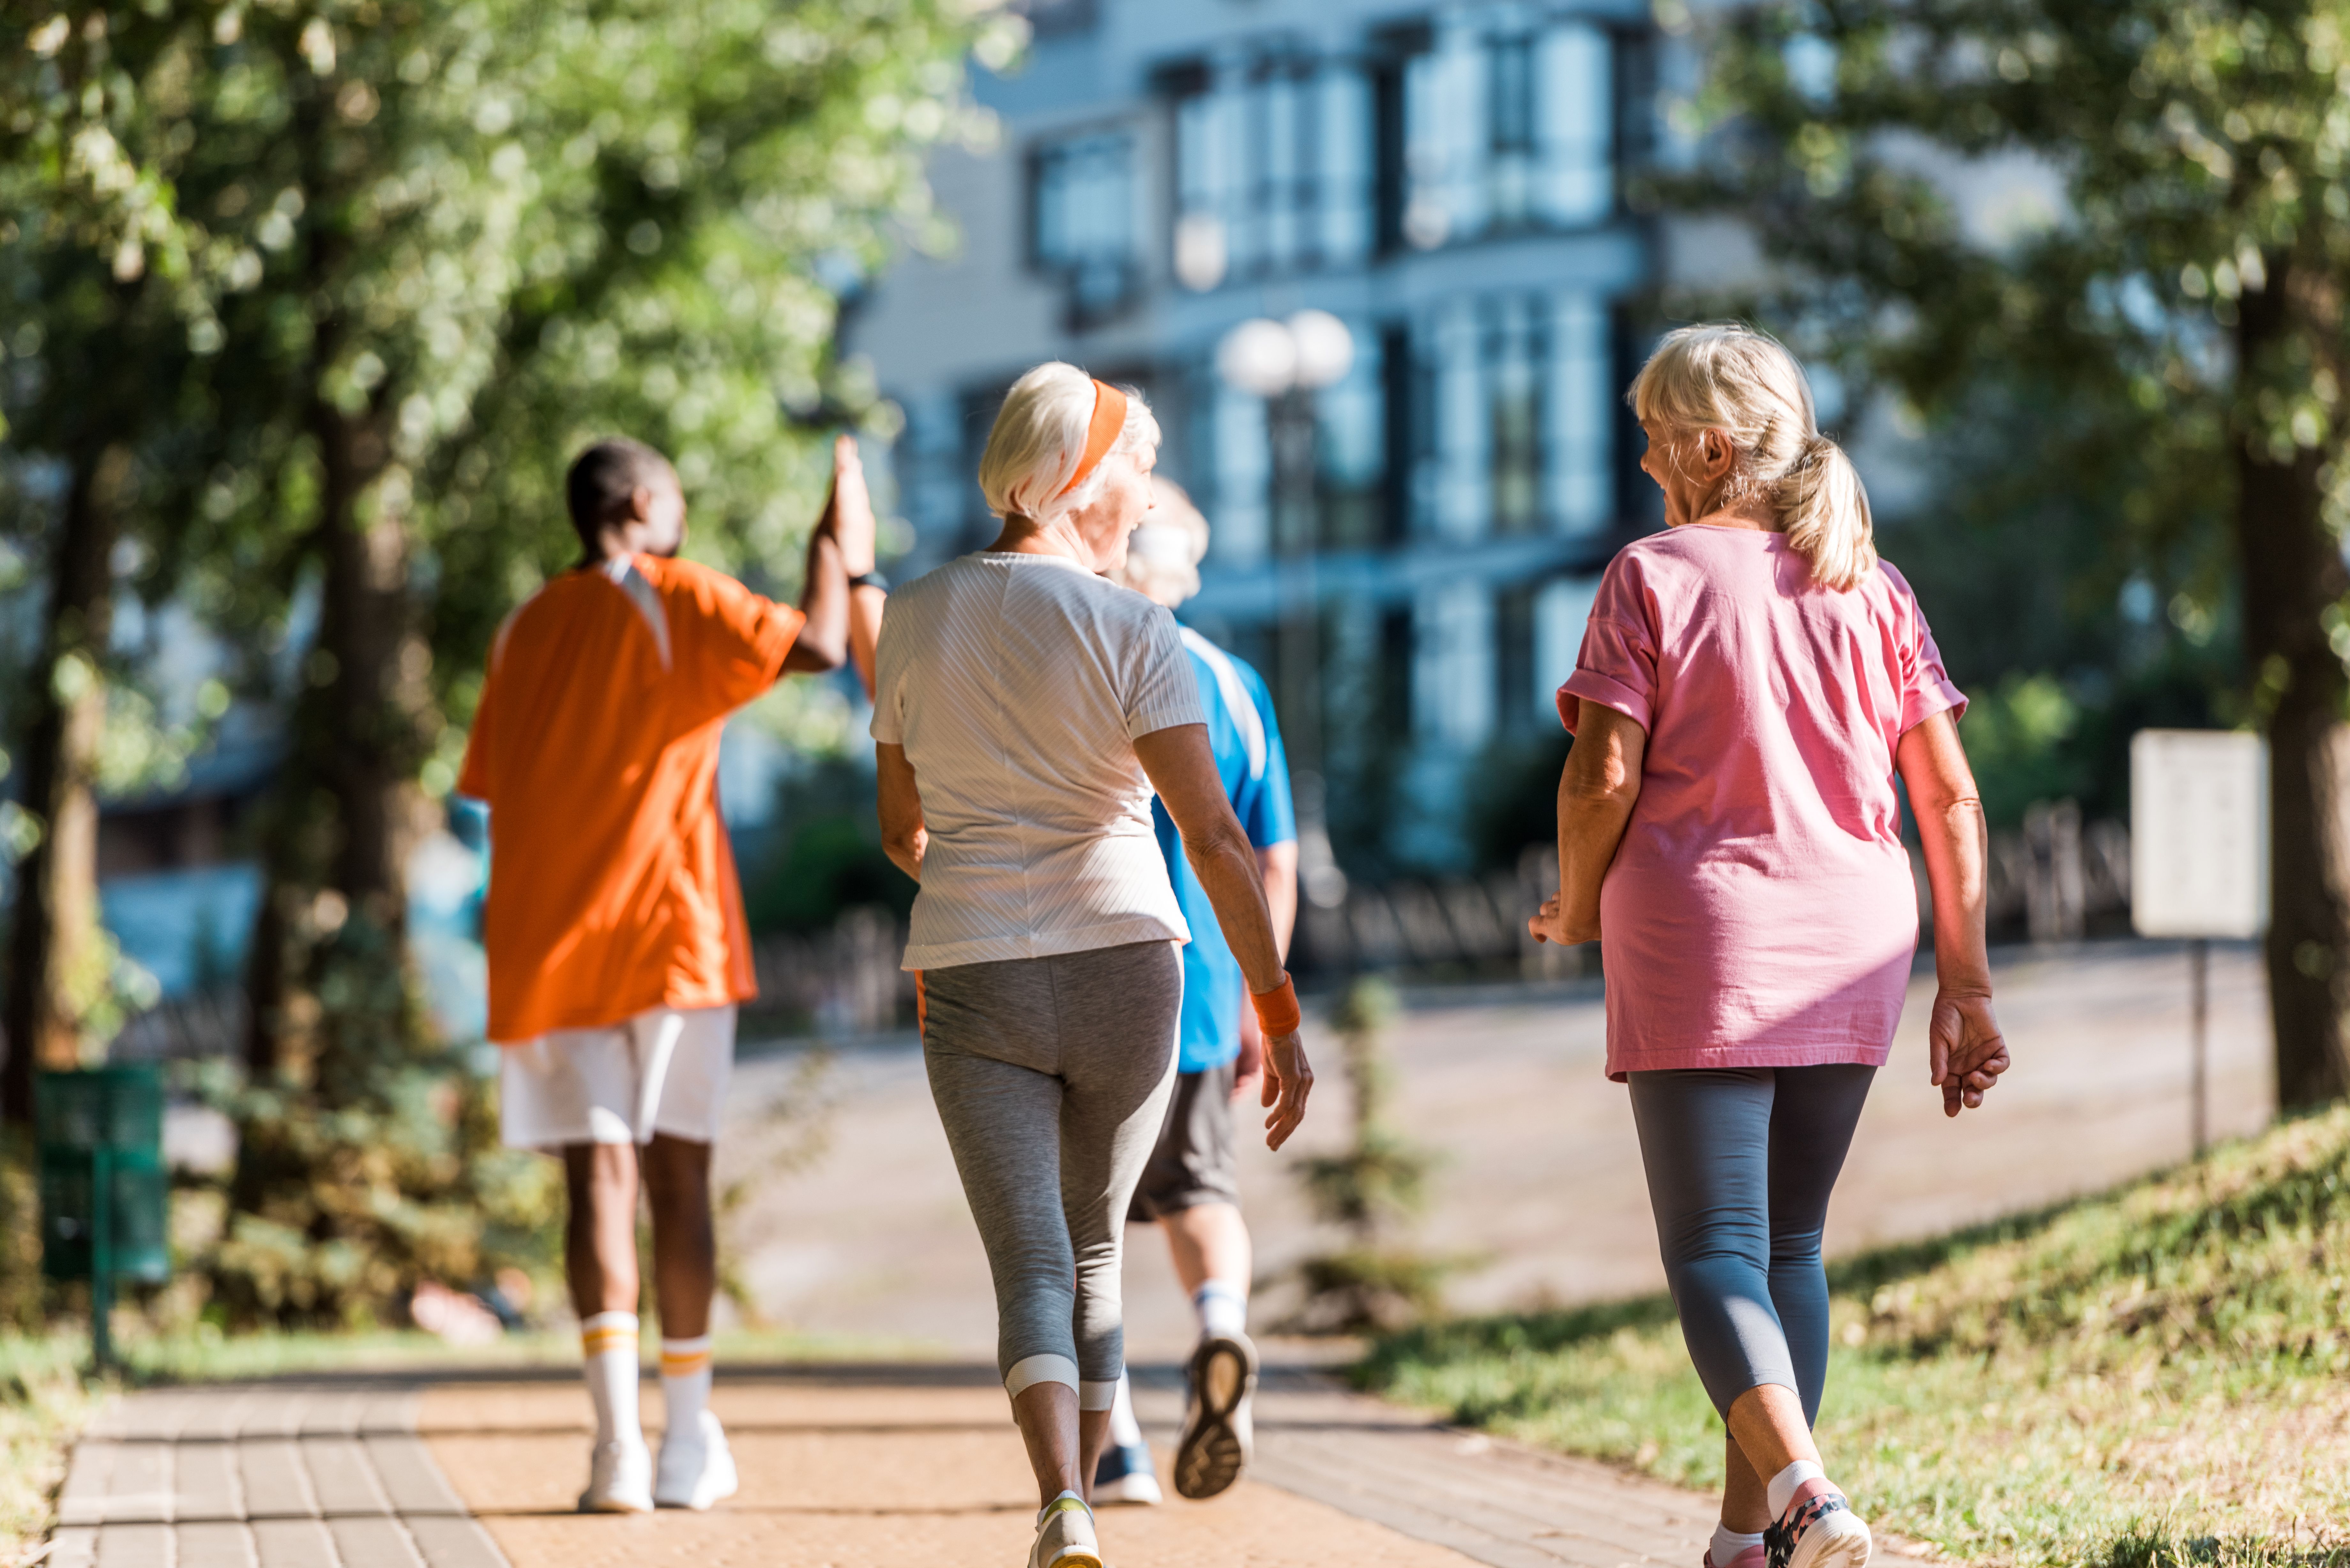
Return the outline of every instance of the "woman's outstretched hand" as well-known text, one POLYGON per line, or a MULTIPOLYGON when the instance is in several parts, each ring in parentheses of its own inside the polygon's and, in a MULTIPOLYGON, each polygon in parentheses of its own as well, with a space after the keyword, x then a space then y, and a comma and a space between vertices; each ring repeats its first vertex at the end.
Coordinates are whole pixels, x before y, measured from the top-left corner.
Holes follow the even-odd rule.
POLYGON ((1528 919, 1529 931, 1538 942, 1548 942, 1562 945, 1573 945, 1599 940, 1601 933, 1596 927, 1585 932, 1570 929, 1564 917, 1561 895, 1555 894, 1542 905, 1538 913, 1528 919))
POLYGON ((1946 1116, 1957 1117, 1962 1108, 1981 1108, 1985 1095, 2011 1064, 2009 1053, 1995 1019, 1989 994, 1956 994, 1938 992, 1929 1021, 1929 1057, 1932 1083, 1942 1090, 1946 1116))
POLYGON ((1268 1148, 1277 1151, 1302 1122, 1314 1077, 1298 1033, 1295 1031, 1267 1042, 1263 1054, 1262 1105, 1272 1111, 1265 1122, 1268 1148))

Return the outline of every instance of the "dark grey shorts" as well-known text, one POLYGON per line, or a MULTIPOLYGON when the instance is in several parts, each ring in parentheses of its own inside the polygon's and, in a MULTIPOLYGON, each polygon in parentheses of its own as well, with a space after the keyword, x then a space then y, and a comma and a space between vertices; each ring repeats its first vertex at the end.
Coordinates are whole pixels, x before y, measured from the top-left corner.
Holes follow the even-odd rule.
POLYGON ((1127 1217, 1129 1223, 1150 1222, 1191 1207, 1216 1202, 1238 1204, 1239 1197, 1232 1093, 1237 1064, 1231 1064, 1178 1075, 1162 1131, 1152 1151, 1127 1217))

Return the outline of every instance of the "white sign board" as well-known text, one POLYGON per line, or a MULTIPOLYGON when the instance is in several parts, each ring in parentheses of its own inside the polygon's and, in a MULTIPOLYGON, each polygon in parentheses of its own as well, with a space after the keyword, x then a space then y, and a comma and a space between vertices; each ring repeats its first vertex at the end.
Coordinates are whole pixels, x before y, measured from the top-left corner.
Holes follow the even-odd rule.
POLYGON ((2134 928, 2144 937, 2249 938, 2263 932, 2268 922, 2270 860, 2266 745, 2258 735, 2236 732, 2145 730, 2132 737, 2131 899, 2134 928))

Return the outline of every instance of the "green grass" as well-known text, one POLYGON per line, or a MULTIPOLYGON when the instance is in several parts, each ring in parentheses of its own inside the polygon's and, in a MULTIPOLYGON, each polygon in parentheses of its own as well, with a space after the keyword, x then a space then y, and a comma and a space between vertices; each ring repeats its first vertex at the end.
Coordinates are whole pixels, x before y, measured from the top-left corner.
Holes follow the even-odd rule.
MULTIPOLYGON (((1829 1469, 1873 1524, 1958 1558, 1997 1563, 2158 1568, 2178 1562, 2350 1565, 2350 1106, 2299 1121, 2114 1193, 1923 1243, 1868 1252, 1832 1266, 1834 1356, 1817 1436, 1829 1469)), ((1381 1341, 1357 1371, 1365 1386, 1530 1442, 1619 1461, 1689 1486, 1721 1482, 1722 1429, 1689 1365, 1669 1301, 1657 1297, 1590 1308, 1441 1323, 1381 1341)))

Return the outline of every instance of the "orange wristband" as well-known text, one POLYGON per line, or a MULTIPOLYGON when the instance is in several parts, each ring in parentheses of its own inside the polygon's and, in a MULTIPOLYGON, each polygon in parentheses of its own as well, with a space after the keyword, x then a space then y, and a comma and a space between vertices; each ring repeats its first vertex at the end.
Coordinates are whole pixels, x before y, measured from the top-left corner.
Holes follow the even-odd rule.
POLYGON ((1280 986, 1264 992, 1252 992, 1251 999, 1265 1039, 1271 1041, 1297 1031, 1303 1019, 1291 978, 1284 971, 1280 986))

